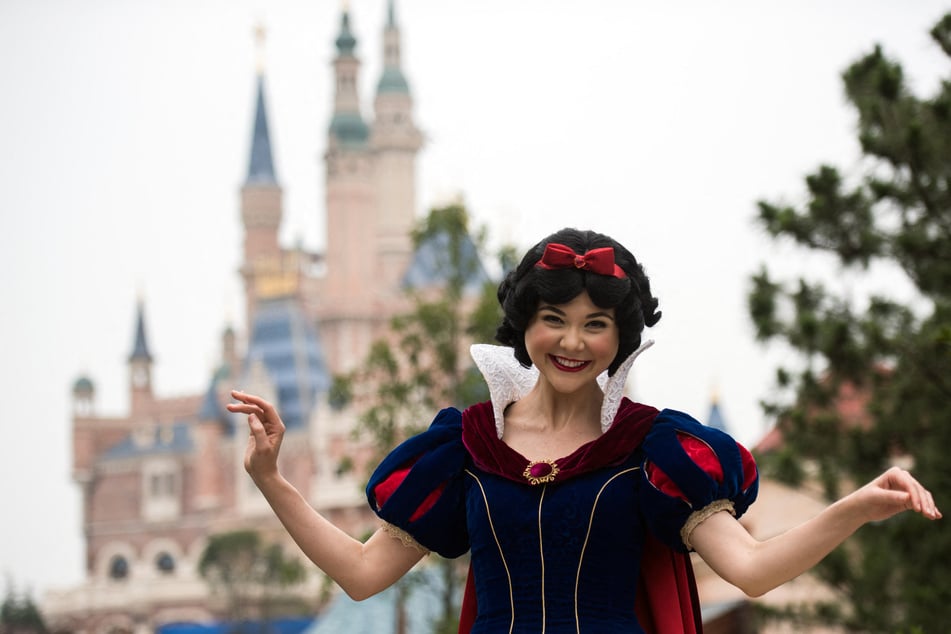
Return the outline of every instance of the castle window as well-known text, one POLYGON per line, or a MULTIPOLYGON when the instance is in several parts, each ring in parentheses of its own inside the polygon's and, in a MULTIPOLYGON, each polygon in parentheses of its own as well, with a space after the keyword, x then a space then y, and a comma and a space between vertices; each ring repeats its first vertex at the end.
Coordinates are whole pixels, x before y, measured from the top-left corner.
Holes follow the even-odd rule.
POLYGON ((179 516, 181 509, 182 480, 181 465, 174 460, 160 457, 147 460, 143 465, 142 478, 142 509, 144 519, 153 521, 174 519, 179 516))
POLYGON ((175 478, 175 473, 152 473, 150 480, 150 493, 153 498, 174 497, 176 493, 175 478))
POLYGON ((174 572, 175 568, 175 560, 168 552, 162 552, 157 556, 155 563, 158 571, 165 574, 170 574, 174 572))
POLYGON ((121 580, 127 578, 129 574, 129 565, 126 559, 120 555, 116 555, 111 559, 109 567, 109 578, 116 580, 121 580))

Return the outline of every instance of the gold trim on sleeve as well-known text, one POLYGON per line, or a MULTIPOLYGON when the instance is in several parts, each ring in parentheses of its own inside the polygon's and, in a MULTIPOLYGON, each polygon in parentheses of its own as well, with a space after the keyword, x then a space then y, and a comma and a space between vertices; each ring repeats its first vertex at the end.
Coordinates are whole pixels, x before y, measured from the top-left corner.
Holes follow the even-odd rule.
POLYGON ((699 510, 695 511, 689 516, 681 529, 680 534, 682 541, 688 550, 694 550, 690 541, 691 534, 700 524, 713 515, 721 511, 729 511, 731 515, 736 516, 733 502, 728 499, 720 499, 709 504, 705 507, 699 510))
POLYGON ((404 546, 413 548, 422 553, 424 556, 429 554, 430 550, 421 545, 406 531, 388 522, 384 521, 382 525, 383 530, 393 537, 400 540, 404 546))

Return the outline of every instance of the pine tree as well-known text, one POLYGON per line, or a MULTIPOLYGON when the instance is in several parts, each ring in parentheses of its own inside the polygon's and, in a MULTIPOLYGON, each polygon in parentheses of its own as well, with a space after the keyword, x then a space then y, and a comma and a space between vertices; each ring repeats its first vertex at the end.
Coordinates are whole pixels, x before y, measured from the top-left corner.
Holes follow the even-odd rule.
POLYGON ((48 630, 41 613, 29 593, 17 593, 15 589, 8 585, 6 596, 0 606, 0 634, 47 634, 48 630))
MULTIPOLYGON (((951 76, 943 80, 932 98, 919 98, 909 90, 902 66, 876 47, 842 73, 846 95, 857 115, 857 134, 864 157, 862 175, 845 177, 839 169, 824 164, 805 179, 807 197, 801 206, 759 202, 758 220, 774 240, 789 240, 807 250, 827 254, 843 274, 836 280, 800 279, 792 282, 774 280, 765 266, 753 278, 748 307, 760 340, 784 343, 800 353, 801 365, 777 369, 777 386, 792 398, 778 398, 764 406, 777 421, 785 441, 782 450, 764 458, 764 470, 795 484, 816 477, 830 499, 840 496, 840 488, 865 482, 896 461, 905 465, 938 496, 938 506, 951 506, 944 497, 951 487, 951 348, 951 76), (861 281, 888 266, 899 270, 914 291, 914 301, 902 300, 896 292, 861 293, 841 280, 861 281), (845 397, 864 404, 860 412, 846 412, 845 397)), ((951 569, 943 563, 951 558, 951 531, 909 513, 865 527, 817 567, 817 573, 842 594, 844 605, 811 606, 811 617, 861 632, 945 632, 951 620, 951 569)), ((930 31, 934 41, 951 59, 951 12, 930 31)))

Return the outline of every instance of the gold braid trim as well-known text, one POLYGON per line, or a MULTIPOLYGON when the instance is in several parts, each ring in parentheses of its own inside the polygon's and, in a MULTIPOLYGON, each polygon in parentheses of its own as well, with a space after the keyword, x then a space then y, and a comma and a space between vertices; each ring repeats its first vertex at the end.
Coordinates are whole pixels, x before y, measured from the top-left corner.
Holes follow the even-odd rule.
POLYGON ((713 502, 701 509, 693 512, 687 519, 680 531, 681 539, 688 550, 693 550, 690 538, 693 531, 704 521, 716 513, 722 511, 729 511, 731 515, 736 516, 733 502, 728 499, 721 499, 713 502))
POLYGON ((425 556, 429 554, 430 550, 421 545, 406 531, 388 522, 383 522, 382 527, 383 530, 392 536, 400 540, 404 546, 414 548, 425 556))

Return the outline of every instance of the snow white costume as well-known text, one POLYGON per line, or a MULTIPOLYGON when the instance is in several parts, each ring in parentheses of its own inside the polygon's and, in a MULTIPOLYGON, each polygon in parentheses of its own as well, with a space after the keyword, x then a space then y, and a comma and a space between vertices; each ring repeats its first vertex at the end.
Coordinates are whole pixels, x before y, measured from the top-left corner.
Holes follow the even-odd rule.
POLYGON ((369 503, 391 531, 405 540, 453 559, 471 550, 471 566, 459 631, 470 634, 509 633, 699 634, 702 627, 688 551, 691 530, 716 511, 727 510, 739 518, 756 498, 759 477, 751 454, 724 432, 705 426, 682 412, 635 403, 622 395, 625 380, 636 357, 651 341, 630 355, 610 378, 605 372, 598 380, 604 392, 601 436, 562 458, 531 462, 502 441, 505 408, 532 389, 538 371, 518 364, 509 347, 474 345, 471 353, 489 385, 491 400, 460 411, 451 407, 440 411, 428 430, 401 443, 377 468, 366 487, 369 503))

